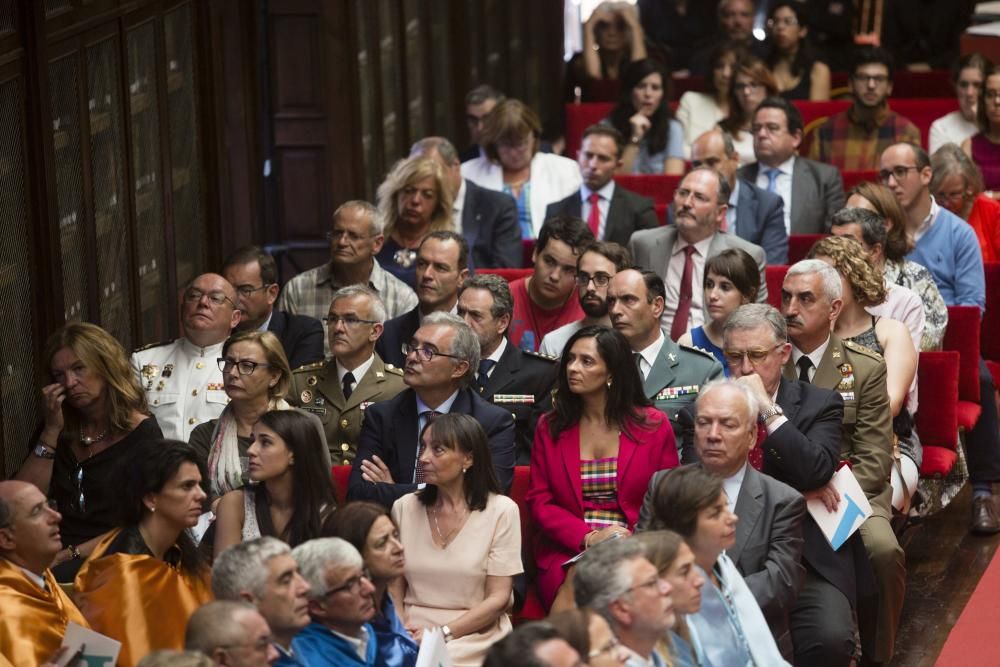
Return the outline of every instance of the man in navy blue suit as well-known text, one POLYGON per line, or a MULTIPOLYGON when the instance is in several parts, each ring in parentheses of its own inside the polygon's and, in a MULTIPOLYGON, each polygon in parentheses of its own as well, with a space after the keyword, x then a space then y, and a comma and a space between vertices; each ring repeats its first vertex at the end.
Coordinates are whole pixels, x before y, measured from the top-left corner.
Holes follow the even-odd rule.
POLYGON ((366 409, 356 458, 353 463, 348 489, 349 500, 371 500, 389 507, 401 496, 422 488, 422 473, 418 463, 420 451, 419 435, 428 422, 438 415, 454 412, 472 415, 483 427, 488 438, 494 468, 502 488, 508 489, 512 480, 515 457, 515 426, 511 412, 487 402, 470 386, 479 363, 479 341, 472 329, 459 317, 450 313, 436 312, 427 316, 407 344, 403 379, 408 388, 390 400, 374 404, 366 409))
POLYGON ((292 369, 324 359, 325 331, 319 320, 309 316, 292 314, 273 308, 279 293, 277 269, 273 257, 256 246, 246 246, 237 250, 225 260, 222 275, 235 287, 238 297, 238 306, 242 316, 236 331, 270 331, 277 336, 283 347, 292 369))

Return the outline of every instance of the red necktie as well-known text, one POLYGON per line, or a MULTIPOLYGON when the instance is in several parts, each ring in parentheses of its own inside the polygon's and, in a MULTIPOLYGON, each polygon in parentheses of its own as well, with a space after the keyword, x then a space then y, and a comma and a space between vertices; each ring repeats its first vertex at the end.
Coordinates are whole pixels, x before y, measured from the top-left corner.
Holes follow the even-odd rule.
POLYGON ((751 466, 758 471, 762 471, 764 454, 763 446, 768 434, 766 426, 758 422, 756 446, 748 453, 748 459, 751 466))
POLYGON ((595 239, 599 239, 600 219, 600 210, 599 205, 600 195, 594 191, 588 198, 591 206, 588 216, 587 224, 593 234, 595 239))
POLYGON ((671 327, 671 339, 676 341, 686 332, 690 313, 692 297, 692 284, 694 264, 692 256, 696 249, 693 245, 684 247, 685 260, 679 294, 678 304, 671 327))

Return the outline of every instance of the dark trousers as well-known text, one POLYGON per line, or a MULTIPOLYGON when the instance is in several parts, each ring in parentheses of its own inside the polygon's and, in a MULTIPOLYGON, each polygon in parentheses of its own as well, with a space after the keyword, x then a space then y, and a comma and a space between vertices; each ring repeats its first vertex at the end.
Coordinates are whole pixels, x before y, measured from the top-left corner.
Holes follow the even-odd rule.
POLYGON ((980 357, 979 368, 980 398, 981 414, 974 428, 967 434, 966 441, 967 461, 971 482, 1000 482, 1000 429, 1000 420, 998 420, 992 377, 983 359, 980 357))
POLYGON ((806 563, 806 577, 789 619, 794 651, 794 664, 821 667, 846 667, 852 661, 855 645, 854 620, 850 602, 844 593, 819 575, 806 563))

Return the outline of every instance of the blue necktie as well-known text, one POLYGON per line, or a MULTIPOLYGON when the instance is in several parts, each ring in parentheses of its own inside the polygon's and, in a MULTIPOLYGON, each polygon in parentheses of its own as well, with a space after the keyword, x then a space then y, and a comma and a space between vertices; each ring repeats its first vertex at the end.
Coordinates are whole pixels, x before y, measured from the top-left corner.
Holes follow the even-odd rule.
POLYGON ((780 169, 774 168, 767 170, 766 175, 768 179, 767 191, 772 193, 776 192, 776 182, 778 177, 781 173, 780 169))
POLYGON ((477 384, 480 394, 482 394, 489 379, 489 371, 496 363, 496 361, 489 359, 481 359, 479 364, 477 376, 477 384))

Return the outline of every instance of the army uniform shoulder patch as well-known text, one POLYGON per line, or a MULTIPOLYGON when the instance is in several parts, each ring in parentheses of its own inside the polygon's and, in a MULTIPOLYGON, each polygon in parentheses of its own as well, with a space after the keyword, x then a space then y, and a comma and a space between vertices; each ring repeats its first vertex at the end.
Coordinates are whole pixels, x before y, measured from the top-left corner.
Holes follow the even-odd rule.
POLYGON ((841 340, 842 344, 853 353, 858 353, 872 358, 878 361, 883 361, 883 356, 876 351, 848 340, 841 340))
POLYGON ((403 375, 403 370, 394 366, 393 364, 385 364, 385 371, 392 374, 402 377, 403 375))
POLYGON ((700 356, 705 357, 713 361, 717 361, 714 355, 710 352, 702 348, 694 346, 690 346, 685 344, 678 344, 678 347, 683 351, 689 352, 696 353, 700 356))
POLYGON ((153 343, 142 346, 134 349, 133 353, 141 352, 158 347, 172 344, 176 339, 170 339, 170 340, 153 343))
POLYGON ((556 362, 560 359, 555 356, 542 353, 537 351, 525 350, 521 350, 524 355, 535 358, 543 360, 549 362, 556 362))
POLYGON ((314 371, 323 367, 326 363, 326 361, 318 361, 320 362, 315 362, 298 367, 292 370, 293 374, 297 374, 303 372, 314 371))

